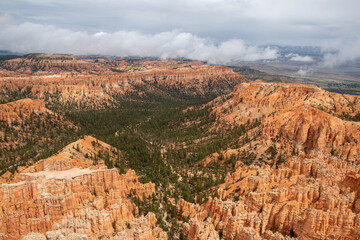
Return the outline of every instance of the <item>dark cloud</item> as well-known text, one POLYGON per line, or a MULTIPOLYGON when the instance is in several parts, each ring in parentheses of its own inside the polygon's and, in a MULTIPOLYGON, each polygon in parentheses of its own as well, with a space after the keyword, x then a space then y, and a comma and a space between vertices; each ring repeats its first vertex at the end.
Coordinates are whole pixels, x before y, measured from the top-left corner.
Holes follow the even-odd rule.
MULTIPOLYGON (((14 33, 28 24, 34 27, 40 36, 46 37, 45 33, 50 34, 50 38, 59 37, 63 42, 57 41, 57 46, 46 43, 47 49, 70 50, 75 50, 70 44, 82 49, 81 41, 91 41, 88 51, 99 50, 99 46, 95 43, 94 34, 101 32, 107 32, 107 38, 115 39, 126 33, 147 40, 151 46, 153 39, 167 34, 177 38, 189 33, 194 39, 201 39, 208 48, 204 49, 215 53, 214 49, 223 49, 230 43, 244 45, 247 50, 252 49, 249 45, 263 45, 270 44, 323 46, 327 48, 332 47, 340 50, 338 55, 329 56, 337 59, 334 64, 351 59, 357 58, 352 51, 348 50, 346 45, 356 49, 359 44, 357 35, 352 34, 360 32, 360 19, 357 14, 360 7, 360 1, 356 0, 228 0, 184 0, 180 1, 166 0, 61 0, 1 0, 0 5, 0 15, 12 17, 12 25, 14 33), (59 35, 66 32, 70 37, 66 41, 59 35), (232 39, 243 39, 247 44, 240 40, 232 41, 232 39)), ((29 45, 27 49, 35 44, 31 40, 45 42, 38 37, 28 32, 29 45)), ((183 46, 178 52, 196 52, 199 46, 184 50, 183 46)), ((140 45, 141 52, 148 52, 142 41, 132 40, 140 45)), ((17 43, 19 50, 24 49, 25 43, 17 43)), ((10 44, 1 39, 1 44, 5 46, 10 44)), ((130 51, 124 49, 115 52, 123 52, 130 51)), ((169 51, 172 55, 176 55, 173 51, 169 51)), ((256 49, 257 54, 261 48, 256 49)), ((223 54, 219 59, 228 54, 223 54)), ((135 47, 129 43, 129 47, 135 47)), ((172 41, 170 45, 175 46, 172 41)), ((14 48, 16 44, 11 43, 14 48)), ((259 57, 250 57, 256 59, 259 57)))

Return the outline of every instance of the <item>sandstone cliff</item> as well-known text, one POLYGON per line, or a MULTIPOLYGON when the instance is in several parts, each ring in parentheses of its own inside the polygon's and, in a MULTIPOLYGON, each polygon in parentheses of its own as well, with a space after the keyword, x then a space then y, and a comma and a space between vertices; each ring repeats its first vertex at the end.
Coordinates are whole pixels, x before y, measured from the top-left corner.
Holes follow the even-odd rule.
POLYGON ((117 157, 116 152, 108 145, 91 137, 86 137, 67 146, 55 156, 42 160, 27 168, 21 170, 14 175, 11 181, 0 185, 0 225, 1 239, 19 239, 33 232, 44 234, 50 239, 73 234, 84 234, 90 239, 97 239, 103 237, 114 239, 167 239, 167 234, 157 227, 155 215, 150 212, 146 217, 138 216, 137 208, 128 197, 130 193, 140 199, 146 198, 155 193, 155 187, 153 183, 140 184, 133 170, 129 169, 126 174, 120 175, 117 169, 107 169, 98 153, 109 154, 110 159, 117 157))
MULTIPOLYGON (((44 99, 49 103, 55 104, 59 103, 64 106, 81 109, 88 108, 102 108, 114 106, 117 97, 122 97, 126 95, 133 94, 141 96, 147 95, 156 96, 164 98, 205 98, 214 97, 224 94, 230 93, 235 85, 242 82, 247 81, 244 77, 234 72, 229 68, 221 66, 213 66, 205 65, 199 62, 165 61, 152 61, 138 62, 131 64, 121 61, 114 63, 117 66, 116 71, 112 68, 96 73, 89 71, 79 72, 65 71, 54 74, 49 70, 46 75, 37 75, 31 74, 16 76, 17 72, 13 72, 15 76, 9 76, 9 70, 2 78, 0 85, 2 98, 6 99, 8 95, 19 95, 27 97, 44 99)), ((99 66, 102 64, 98 62, 94 66, 99 66)))
POLYGON ((275 145, 282 148, 286 153, 297 152, 302 152, 309 153, 315 151, 320 151, 325 154, 331 154, 336 155, 347 161, 359 163, 360 145, 358 138, 360 134, 360 123, 346 120, 360 113, 360 98, 356 96, 333 93, 328 92, 316 86, 309 85, 274 83, 266 83, 258 81, 254 82, 239 84, 235 89, 233 93, 226 96, 215 99, 210 105, 214 106, 214 112, 222 123, 229 125, 237 125, 253 123, 256 120, 261 122, 260 126, 250 132, 251 136, 259 135, 253 139, 252 145, 256 145, 263 146, 263 149, 256 149, 259 156, 269 147, 275 145))
POLYGON ((29 54, 22 57, 4 61, 0 61, 0 68, 10 71, 25 74, 51 74, 63 72, 74 72, 91 71, 89 70, 97 71, 101 69, 100 65, 96 65, 93 61, 85 60, 78 60, 74 55, 56 54, 51 55, 47 54, 29 54))

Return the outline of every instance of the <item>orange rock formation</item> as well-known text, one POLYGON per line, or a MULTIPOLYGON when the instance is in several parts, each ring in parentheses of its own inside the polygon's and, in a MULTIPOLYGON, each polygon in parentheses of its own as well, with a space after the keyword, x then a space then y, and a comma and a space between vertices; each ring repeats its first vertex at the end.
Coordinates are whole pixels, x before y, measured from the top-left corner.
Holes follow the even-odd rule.
POLYGON ((360 112, 359 97, 326 92, 319 87, 294 84, 252 82, 238 85, 232 94, 218 98, 209 104, 214 107, 214 112, 222 123, 228 125, 237 125, 251 123, 257 118, 261 124, 247 133, 251 140, 240 148, 224 150, 225 159, 242 151, 255 153, 259 155, 253 165, 247 166, 237 161, 235 172, 226 176, 225 183, 215 188, 218 197, 205 202, 201 206, 179 200, 177 207, 179 214, 190 221, 182 225, 187 239, 205 239, 210 236, 214 239, 219 239, 220 235, 225 239, 237 240, 244 239, 311 239, 315 240, 326 239, 359 239, 360 221, 360 161, 359 157, 360 123, 343 120, 344 116, 354 116, 360 112), (270 165, 266 163, 266 150, 271 145, 279 152, 274 156, 276 161, 281 153, 286 160, 281 164, 270 165), (215 231, 219 234, 213 238, 215 231))
POLYGON ((82 71, 99 70, 102 68, 89 60, 78 60, 75 56, 71 55, 66 55, 56 54, 52 55, 46 54, 29 54, 22 57, 4 61, 0 61, 0 67, 9 71, 13 71, 18 73, 27 74, 33 74, 31 73, 41 74, 56 73, 74 71, 82 71))
POLYGON ((128 170, 126 174, 120 175, 117 169, 107 169, 103 164, 102 160, 98 158, 98 165, 93 165, 94 159, 99 151, 104 153, 108 152, 112 160, 115 156, 112 147, 89 136, 67 146, 55 156, 42 160, 14 175, 12 182, 0 184, 0 225, 1 239, 18 239, 27 236, 31 232, 46 234, 48 239, 75 234, 85 235, 90 239, 97 239, 102 236, 111 239, 167 239, 166 233, 156 226, 156 218, 151 212, 145 217, 137 215, 137 207, 127 197, 130 193, 140 199, 146 198, 155 193, 155 187, 153 183, 140 184, 134 170, 128 170))
MULTIPOLYGON (((2 74, 0 85, 2 89, 1 93, 6 100, 6 94, 13 93, 26 93, 27 97, 45 99, 48 103, 58 102, 66 106, 70 105, 77 108, 99 108, 113 106, 116 96, 123 96, 126 94, 133 94, 142 95, 148 93, 171 98, 180 96, 193 97, 212 97, 231 92, 234 86, 243 81, 247 81, 244 77, 223 66, 213 66, 205 65, 199 62, 165 61, 140 61, 132 64, 122 61, 114 62, 117 68, 109 68, 98 73, 91 71, 76 72, 72 71, 51 72, 52 67, 41 75, 33 73, 17 76, 18 72, 6 71, 6 74, 2 74)), ((103 67, 101 62, 93 63, 95 70, 99 67, 103 67)), ((8 61, 19 62, 19 58, 8 61)), ((35 61, 34 65, 37 66, 35 61)))
POLYGON ((184 232, 188 234, 188 239, 192 239, 193 232, 199 232, 200 226, 206 224, 206 234, 210 234, 212 229, 216 229, 226 239, 282 239, 286 236, 295 236, 299 239, 357 239, 360 226, 360 203, 359 189, 360 169, 358 165, 345 162, 333 156, 324 157, 316 156, 311 158, 299 157, 293 157, 278 169, 271 168, 267 165, 260 166, 244 166, 239 168, 225 179, 225 183, 219 186, 218 193, 219 198, 211 199, 200 206, 180 200, 177 205, 180 214, 191 219, 197 219, 184 225, 184 232), (276 237, 270 234, 269 230, 278 232, 276 237))
POLYGON ((16 101, 5 104, 0 104, 0 122, 4 122, 10 125, 11 125, 12 122, 21 122, 24 118, 29 117, 32 113, 36 114, 51 113, 53 113, 45 107, 45 101, 41 100, 21 99, 21 100, 16 101))
POLYGON ((252 132, 260 133, 261 145, 267 146, 272 145, 274 141, 287 151, 305 152, 320 151, 325 154, 332 153, 347 161, 359 163, 360 149, 360 123, 356 122, 343 120, 341 117, 348 116, 353 116, 360 113, 360 98, 356 96, 340 94, 328 92, 318 87, 311 85, 290 84, 257 82, 239 84, 235 89, 233 93, 227 96, 218 98, 209 104, 216 106, 214 111, 222 122, 226 124, 245 124, 248 122, 252 122, 256 119, 260 120, 262 125, 252 132))

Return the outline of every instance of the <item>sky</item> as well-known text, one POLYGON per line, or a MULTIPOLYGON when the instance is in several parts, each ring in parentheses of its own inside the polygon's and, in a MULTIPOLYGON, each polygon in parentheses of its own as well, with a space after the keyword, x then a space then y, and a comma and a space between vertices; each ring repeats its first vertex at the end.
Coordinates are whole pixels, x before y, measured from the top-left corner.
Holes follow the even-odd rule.
MULTIPOLYGON (((33 0, 0 0, 0 50, 7 50, 24 53, 33 52, 87 54, 101 54, 123 56, 154 56, 164 58, 182 57, 207 61, 211 63, 224 63, 236 60, 252 61, 278 58, 279 54, 277 50, 266 45, 319 46, 324 50, 333 49, 339 50, 324 55, 324 64, 337 65, 360 58, 360 1, 356 0, 180 0, 33 0)), ((295 61, 311 62, 310 56, 299 56, 294 54, 290 57, 295 61)))

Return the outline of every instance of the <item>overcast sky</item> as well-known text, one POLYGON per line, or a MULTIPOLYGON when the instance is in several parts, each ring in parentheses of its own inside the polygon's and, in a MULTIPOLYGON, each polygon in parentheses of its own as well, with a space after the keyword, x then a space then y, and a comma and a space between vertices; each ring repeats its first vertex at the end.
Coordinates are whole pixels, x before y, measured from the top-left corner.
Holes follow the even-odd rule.
POLYGON ((268 44, 311 46, 340 49, 336 56, 327 56, 328 60, 336 63, 355 59, 360 56, 360 19, 359 14, 360 0, 183 0, 179 1, 173 0, 0 0, 0 49, 24 52, 62 52, 80 54, 135 55, 169 57, 185 57, 219 63, 235 60, 273 59, 277 57, 276 49, 262 47, 268 44))

